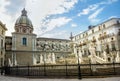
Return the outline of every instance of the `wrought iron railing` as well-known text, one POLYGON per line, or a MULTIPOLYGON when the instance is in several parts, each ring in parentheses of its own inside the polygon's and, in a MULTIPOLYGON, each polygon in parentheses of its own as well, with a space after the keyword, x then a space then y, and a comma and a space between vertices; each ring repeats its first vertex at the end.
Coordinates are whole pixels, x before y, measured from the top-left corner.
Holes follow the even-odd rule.
POLYGON ((68 78, 77 78, 77 76, 80 80, 83 77, 88 77, 92 76, 92 77, 96 76, 94 77, 99 76, 105 76, 114 75, 112 76, 120 75, 120 63, 113 63, 115 62, 111 63, 97 64, 90 64, 92 63, 86 64, 67 64, 67 61, 66 64, 62 65, 49 65, 43 64, 45 65, 31 66, 16 66, 10 67, 6 66, 4 67, 4 71, 1 72, 4 72, 5 70, 5 75, 16 76, 31 77, 39 77, 39 78, 43 77, 41 78, 45 77, 44 78, 48 77, 59 78, 57 77, 68 78))

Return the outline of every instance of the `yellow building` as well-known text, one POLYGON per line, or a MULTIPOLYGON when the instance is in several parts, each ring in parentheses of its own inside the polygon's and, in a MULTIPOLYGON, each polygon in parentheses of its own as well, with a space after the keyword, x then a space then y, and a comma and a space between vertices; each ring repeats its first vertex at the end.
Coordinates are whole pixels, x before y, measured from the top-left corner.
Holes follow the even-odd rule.
POLYGON ((7 29, 5 25, 6 24, 3 24, 0 20, 0 66, 3 66, 4 65, 4 61, 5 51, 5 44, 4 46, 5 42, 5 32, 7 29))

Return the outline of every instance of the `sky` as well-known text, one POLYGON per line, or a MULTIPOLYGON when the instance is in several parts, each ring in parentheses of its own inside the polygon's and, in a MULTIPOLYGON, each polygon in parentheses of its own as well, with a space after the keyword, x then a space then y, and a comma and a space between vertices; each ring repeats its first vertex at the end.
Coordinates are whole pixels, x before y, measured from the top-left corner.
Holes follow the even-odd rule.
POLYGON ((37 34, 37 37, 57 38, 62 39, 69 39, 71 31, 74 37, 76 35, 87 30, 89 25, 96 25, 101 23, 111 18, 120 18, 120 0, 0 0, 0 21, 4 24, 6 24, 7 29, 6 36, 11 36, 11 33, 14 32, 14 26, 16 21, 19 16, 21 16, 21 12, 23 9, 24 7, 27 11, 27 14, 30 20, 31 20, 34 27, 34 33, 37 34))

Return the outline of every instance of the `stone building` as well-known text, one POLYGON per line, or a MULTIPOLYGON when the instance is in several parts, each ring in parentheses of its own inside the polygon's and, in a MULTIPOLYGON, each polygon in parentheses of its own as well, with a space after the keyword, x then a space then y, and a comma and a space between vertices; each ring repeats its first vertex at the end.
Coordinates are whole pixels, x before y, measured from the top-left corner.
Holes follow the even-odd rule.
POLYGON ((57 60, 58 59, 65 56, 66 55, 71 53, 71 51, 69 45, 70 40, 62 39, 45 38, 40 38, 42 37, 36 38, 37 35, 33 33, 34 28, 31 21, 28 17, 27 15, 27 11, 24 9, 23 8, 21 16, 16 20, 14 28, 15 30, 16 31, 12 33, 12 37, 10 37, 6 36, 5 46, 6 48, 6 63, 7 61, 8 65, 12 66, 17 65, 35 65, 47 63, 53 64, 53 63, 55 64, 57 60))
MULTIPOLYGON (((120 41, 119 43, 120 39, 120 18, 114 18, 110 19, 102 23, 95 26, 89 26, 87 31, 85 31, 73 37, 73 40, 72 38, 74 45, 74 53, 76 54, 76 58, 79 54, 80 57, 79 58, 83 61, 85 61, 85 57, 87 60, 89 56, 90 57, 94 53, 91 54, 90 52, 92 47, 92 51, 94 49, 93 53, 94 52, 95 52, 94 58, 96 61, 96 62, 100 63, 111 62, 115 61, 116 62, 120 62, 119 60, 120 58, 119 53, 120 55, 120 41)), ((92 58, 89 58, 90 59, 92 58)))
POLYGON ((6 24, 3 24, 0 20, 0 66, 3 66, 4 65, 4 61, 5 57, 4 59, 5 53, 5 45, 4 47, 5 39, 5 33, 7 29, 5 25, 6 24))

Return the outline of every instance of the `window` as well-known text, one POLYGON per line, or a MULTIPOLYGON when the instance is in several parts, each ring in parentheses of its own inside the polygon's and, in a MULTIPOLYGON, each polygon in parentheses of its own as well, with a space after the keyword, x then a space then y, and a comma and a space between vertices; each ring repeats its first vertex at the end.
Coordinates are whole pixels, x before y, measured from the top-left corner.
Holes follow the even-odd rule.
POLYGON ((101 27, 99 25, 99 30, 101 30, 101 27))
POLYGON ((19 28, 14 29, 17 31, 15 32, 19 32, 19 28))
POLYGON ((120 30, 119 28, 118 35, 120 35, 120 30))
POLYGON ((3 52, 1 50, 1 55, 3 55, 3 52))
POLYGON ((114 38, 111 38, 111 43, 112 51, 116 51, 116 48, 114 38))
POLYGON ((112 51, 116 51, 116 49, 115 42, 113 42, 111 43, 112 49, 112 51))
POLYGON ((26 33, 26 29, 23 29, 23 33, 26 33))
POLYGON ((105 24, 103 24, 103 28, 107 27, 105 25, 105 24))
POLYGON ((88 36, 88 33, 86 31, 86 36, 88 36))
POLYGON ((32 33, 32 30, 30 30, 30 33, 32 33))
POLYGON ((106 32, 104 32, 104 36, 108 35, 106 33, 106 32))
POLYGON ((2 35, 4 35, 4 31, 2 29, 2 35))
POLYGON ((1 39, 1 48, 3 48, 3 39, 1 39))
POLYGON ((120 24, 118 20, 117 19, 117 24, 120 24))
POLYGON ((94 30, 92 30, 92 33, 94 33, 94 30))
POLYGON ((26 46, 27 44, 27 39, 25 38, 22 39, 22 44, 26 46))
POLYGON ((84 38, 84 33, 83 36, 84 38))

